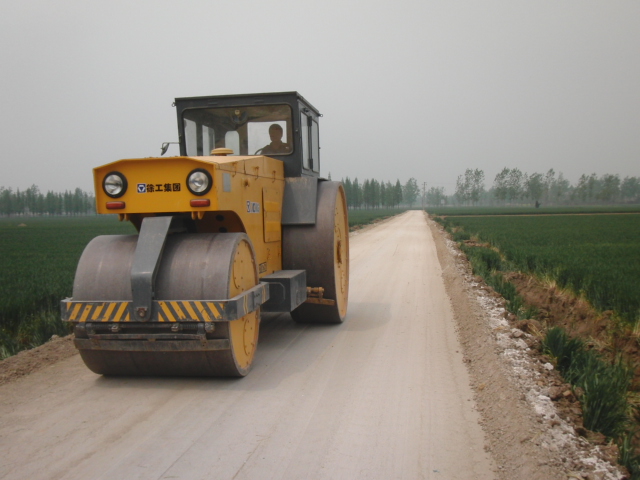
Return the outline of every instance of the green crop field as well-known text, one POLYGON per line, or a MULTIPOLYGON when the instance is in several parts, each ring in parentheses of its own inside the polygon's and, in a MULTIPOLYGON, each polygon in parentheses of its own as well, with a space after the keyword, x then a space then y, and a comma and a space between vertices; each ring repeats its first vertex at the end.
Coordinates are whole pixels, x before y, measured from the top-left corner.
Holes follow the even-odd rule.
POLYGON ((593 206, 553 206, 549 207, 543 206, 537 209, 532 206, 494 206, 490 207, 484 206, 463 206, 429 207, 427 209, 428 213, 442 216, 491 215, 543 215, 566 214, 609 213, 640 213, 640 205, 613 205, 609 206, 599 205, 593 206))
POLYGON ((402 213, 408 209, 405 208, 399 208, 395 209, 353 209, 348 211, 349 221, 349 226, 351 227, 369 224, 378 219, 396 215, 402 213))
POLYGON ((128 223, 120 223, 114 216, 80 216, 76 217, 22 217, 0 218, 0 329, 0 359, 22 350, 42 343, 55 333, 64 333, 65 326, 60 322, 59 307, 60 300, 71 295, 76 265, 85 246, 93 237, 102 234, 135 234, 135 229, 128 223))
POLYGON ((516 269, 554 280, 561 288, 567 288, 580 295, 584 295, 595 307, 603 311, 612 309, 623 319, 633 325, 640 319, 640 214, 615 215, 502 216, 468 217, 449 217, 444 221, 449 225, 462 227, 464 231, 496 247, 516 269))

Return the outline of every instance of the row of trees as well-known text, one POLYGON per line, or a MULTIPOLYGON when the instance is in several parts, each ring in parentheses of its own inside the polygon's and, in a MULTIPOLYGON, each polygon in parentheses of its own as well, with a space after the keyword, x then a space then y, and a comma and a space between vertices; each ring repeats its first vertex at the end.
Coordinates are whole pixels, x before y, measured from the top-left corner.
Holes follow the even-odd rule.
MULTIPOLYGON (((561 173, 557 174, 552 168, 544 174, 538 173, 527 174, 516 168, 505 168, 495 176, 491 189, 485 190, 485 172, 479 169, 467 169, 463 175, 458 176, 454 195, 448 197, 443 187, 433 187, 421 192, 416 179, 411 177, 403 186, 398 179, 395 183, 366 179, 361 184, 356 177, 353 181, 348 177, 342 180, 346 192, 348 208, 393 208, 402 205, 412 207, 419 202, 434 206, 456 203, 461 204, 551 204, 640 203, 640 177, 627 177, 621 179, 619 175, 610 174, 596 175, 582 175, 574 186, 561 173)), ((23 191, 0 187, 0 216, 21 215, 78 215, 95 213, 95 199, 92 193, 83 192, 80 188, 62 193, 49 191, 43 195, 35 184, 23 191)))
POLYGON ((82 215, 95 213, 95 199, 93 195, 76 188, 74 192, 68 191, 61 193, 49 191, 44 195, 35 184, 22 192, 17 188, 14 192, 11 188, 0 187, 0 216, 23 215, 82 215))
POLYGON ((444 187, 435 187, 435 186, 428 189, 425 194, 425 204, 428 205, 435 206, 446 205, 448 202, 448 198, 445 192, 444 187))
MULTIPOLYGON (((527 174, 516 168, 505 168, 494 177, 493 186, 487 191, 484 184, 484 171, 477 169, 466 169, 465 174, 458 177, 454 197, 446 200, 462 204, 551 204, 636 203, 640 201, 640 177, 626 177, 622 180, 619 175, 605 174, 598 176, 594 174, 581 176, 574 186, 561 173, 557 174, 552 168, 545 174, 537 173, 527 174)), ((427 202, 431 205, 442 205, 442 198, 427 194, 427 202)))
POLYGON ((410 178, 403 186, 398 179, 394 185, 390 181, 384 182, 373 179, 366 179, 361 184, 356 177, 352 182, 348 176, 347 178, 342 180, 344 186, 347 199, 347 204, 349 208, 394 208, 404 204, 411 207, 417 202, 420 196, 420 192, 416 178, 410 178))

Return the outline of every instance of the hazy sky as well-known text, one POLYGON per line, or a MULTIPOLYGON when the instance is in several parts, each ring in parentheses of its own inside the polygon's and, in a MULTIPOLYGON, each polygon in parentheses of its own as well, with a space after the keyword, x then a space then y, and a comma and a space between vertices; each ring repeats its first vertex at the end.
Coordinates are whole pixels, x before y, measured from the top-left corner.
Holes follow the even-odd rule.
POLYGON ((410 177, 453 193, 456 179, 467 168, 483 168, 489 188, 497 172, 506 166, 530 173, 556 169, 574 183, 582 173, 640 176, 640 1, 399 0, 323 1, 250 0, 218 1, 23 0, 2 2, 0 9, 0 90, 3 94, 0 124, 0 186, 24 189, 35 183, 41 190, 92 189, 92 168, 122 158, 157 156, 163 141, 177 141, 175 109, 171 107, 174 97, 297 90, 324 114, 320 124, 322 174, 338 179, 345 176, 405 182, 410 177))

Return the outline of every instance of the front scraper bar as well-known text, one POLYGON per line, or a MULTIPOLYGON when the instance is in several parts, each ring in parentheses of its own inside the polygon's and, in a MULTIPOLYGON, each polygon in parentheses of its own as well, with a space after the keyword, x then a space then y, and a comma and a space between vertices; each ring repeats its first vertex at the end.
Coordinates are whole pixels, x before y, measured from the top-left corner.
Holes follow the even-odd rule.
POLYGON ((63 321, 74 323, 99 322, 138 322, 142 321, 146 323, 161 322, 220 322, 237 320, 256 310, 269 299, 269 284, 261 283, 256 286, 231 299, 223 300, 152 300, 151 316, 146 320, 142 320, 135 314, 132 301, 74 301, 72 297, 61 301, 61 312, 63 321))

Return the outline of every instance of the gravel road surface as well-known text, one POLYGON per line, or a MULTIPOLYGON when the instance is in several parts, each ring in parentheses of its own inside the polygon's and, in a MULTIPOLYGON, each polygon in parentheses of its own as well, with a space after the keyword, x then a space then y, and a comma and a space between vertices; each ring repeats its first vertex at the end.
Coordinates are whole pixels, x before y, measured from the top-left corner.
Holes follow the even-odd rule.
POLYGON ((462 354, 432 235, 422 212, 412 211, 352 234, 350 300, 347 321, 337 326, 297 325, 286 314, 263 317, 258 351, 252 372, 244 379, 177 379, 101 377, 88 371, 77 355, 0 387, 0 479, 297 479, 496 479, 494 462, 485 449, 486 444, 462 354))

